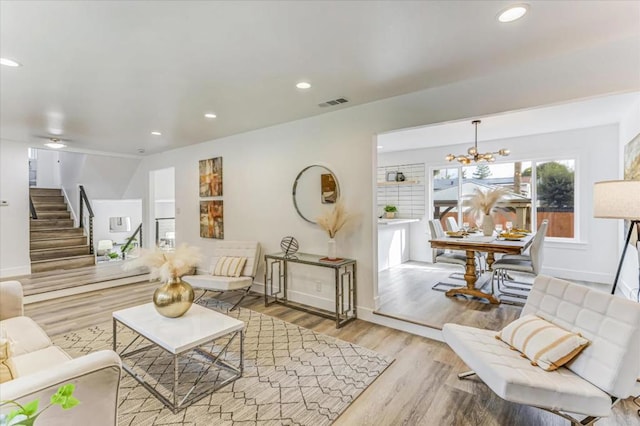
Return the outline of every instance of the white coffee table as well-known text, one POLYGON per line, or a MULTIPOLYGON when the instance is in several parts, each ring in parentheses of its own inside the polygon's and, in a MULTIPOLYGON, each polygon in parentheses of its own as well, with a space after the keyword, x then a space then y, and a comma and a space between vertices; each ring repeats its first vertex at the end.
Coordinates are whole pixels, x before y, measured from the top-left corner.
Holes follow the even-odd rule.
POLYGON ((113 312, 113 349, 117 352, 117 324, 120 323, 134 332, 136 337, 118 353, 122 359, 123 369, 127 372, 175 413, 220 388, 238 379, 243 374, 243 358, 244 322, 215 311, 194 304, 186 314, 178 318, 166 318, 157 313, 152 303, 141 305, 113 312), (201 380, 210 373, 212 368, 217 375, 213 384, 204 391, 194 392, 201 380), (158 348, 168 352, 173 364, 173 372, 169 371, 165 361, 159 361, 161 356, 154 357, 149 351, 158 348), (180 356, 203 365, 202 371, 184 373, 190 364, 184 363, 180 364, 180 356), (234 357, 234 348, 238 351, 237 345, 231 345, 239 335, 239 358, 234 363, 228 359, 234 357), (180 379, 183 374, 191 377, 186 387, 180 388, 180 379), (125 358, 138 358, 132 365, 126 363, 125 358), (141 339, 147 340, 151 343, 140 347, 141 339), (151 371, 145 371, 152 368, 157 373, 155 378, 151 371), (213 343, 217 340, 224 340, 220 345, 213 343), (172 376, 170 381, 166 377, 168 372, 172 376), (133 345, 134 349, 127 352, 133 345))

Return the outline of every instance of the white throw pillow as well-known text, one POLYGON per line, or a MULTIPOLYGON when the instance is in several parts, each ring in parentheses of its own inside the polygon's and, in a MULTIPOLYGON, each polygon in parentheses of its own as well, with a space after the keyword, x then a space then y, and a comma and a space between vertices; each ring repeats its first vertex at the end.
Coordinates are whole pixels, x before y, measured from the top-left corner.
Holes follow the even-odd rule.
POLYGON ((245 265, 247 261, 247 257, 231 257, 225 256, 219 258, 216 263, 212 263, 211 274, 216 276, 233 277, 238 277, 241 275, 245 265))
POLYGON ((495 336, 505 342, 513 349, 519 351, 531 361, 532 365, 537 366, 546 371, 552 371, 567 363, 581 352, 590 342, 579 334, 573 333, 563 329, 535 315, 526 315, 511 323, 495 336))

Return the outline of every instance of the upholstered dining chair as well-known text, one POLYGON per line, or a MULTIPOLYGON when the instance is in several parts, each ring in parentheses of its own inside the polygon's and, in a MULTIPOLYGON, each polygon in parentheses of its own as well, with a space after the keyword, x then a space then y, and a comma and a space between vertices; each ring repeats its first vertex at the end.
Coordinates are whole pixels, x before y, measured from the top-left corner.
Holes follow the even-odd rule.
POLYGON ((494 280, 497 285, 497 289, 500 295, 524 299, 528 298, 526 293, 530 290, 531 285, 527 283, 520 283, 522 287, 515 286, 506 284, 506 281, 510 281, 508 272, 523 272, 537 276, 540 272, 543 260, 543 248, 548 226, 548 220, 544 219, 533 239, 528 255, 505 255, 500 259, 493 263, 493 271, 491 280, 492 292, 494 291, 494 280), (513 290, 520 290, 525 292, 524 294, 518 293, 514 293, 513 290))
MULTIPOLYGON (((458 264, 466 268, 466 254, 462 252, 458 253, 453 252, 453 253, 440 249, 433 249, 433 260, 435 264, 439 262, 443 263, 458 264)), ((447 237, 440 221, 441 220, 430 220, 429 225, 432 238, 442 238, 447 237)), ((475 252, 476 260, 476 270, 481 274, 484 270, 482 260, 484 257, 483 253, 475 252)), ((457 228, 457 223, 454 218, 447 217, 451 219, 457 228)), ((457 230, 450 229, 447 231, 452 231, 456 232, 457 230)), ((449 221, 447 220, 447 225, 449 228, 449 221)), ((457 275, 460 273, 455 273, 451 275, 457 275)))
MULTIPOLYGON (((433 249, 433 263, 445 263, 459 265, 465 268, 466 264, 466 256, 464 253, 448 252, 442 249, 433 249)), ((429 220, 429 225, 432 239, 443 238, 446 236, 440 220, 435 219, 433 220, 429 220)))
POLYGON ((460 229, 456 220, 456 219, 450 216, 446 217, 446 223, 447 231, 451 231, 456 232, 460 229))

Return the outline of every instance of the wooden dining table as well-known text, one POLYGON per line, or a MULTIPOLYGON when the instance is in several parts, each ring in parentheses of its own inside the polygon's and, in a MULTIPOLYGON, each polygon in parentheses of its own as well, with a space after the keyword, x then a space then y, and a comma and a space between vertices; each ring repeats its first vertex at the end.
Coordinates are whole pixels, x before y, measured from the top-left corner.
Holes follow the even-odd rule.
POLYGON ((492 271, 492 265, 495 260, 495 253, 510 254, 521 254, 533 241, 534 234, 529 234, 520 240, 509 240, 501 239, 496 236, 484 236, 480 234, 471 234, 462 238, 456 237, 444 237, 429 240, 432 248, 436 249, 457 250, 463 250, 466 254, 466 265, 464 277, 466 283, 466 287, 459 287, 448 290, 445 294, 450 297, 460 294, 472 296, 488 300, 491 304, 500 304, 499 299, 492 294, 485 293, 476 287, 478 278, 475 260, 475 252, 487 252, 487 268, 492 271))

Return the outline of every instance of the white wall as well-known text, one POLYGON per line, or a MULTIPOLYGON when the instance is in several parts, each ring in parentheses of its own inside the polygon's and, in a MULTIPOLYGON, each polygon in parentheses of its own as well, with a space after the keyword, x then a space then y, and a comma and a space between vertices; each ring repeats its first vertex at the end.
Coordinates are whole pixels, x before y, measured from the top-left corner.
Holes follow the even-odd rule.
POLYGON ((118 243, 124 243, 132 234, 142 221, 142 201, 139 199, 134 199, 114 200, 92 200, 92 207, 94 211, 94 244, 96 249, 99 240, 112 240, 118 243), (110 232, 109 223, 109 217, 130 216, 131 226, 131 230, 127 232, 110 232))
MULTIPOLYGON (((298 171, 309 164, 322 163, 328 166, 337 174, 348 210, 358 217, 352 230, 338 235, 338 255, 358 259, 358 304, 362 318, 377 320, 370 315, 374 306, 377 272, 374 267, 377 239, 374 212, 375 134, 403 128, 491 114, 624 90, 638 90, 637 80, 618 81, 618 86, 603 86, 604 80, 590 67, 581 67, 579 73, 558 73, 554 71, 569 63, 580 63, 588 56, 596 54, 613 65, 620 59, 610 45, 601 45, 565 56, 550 58, 479 78, 344 109, 309 118, 152 155, 143 160, 127 192, 129 198, 143 197, 143 209, 148 209, 149 171, 174 166, 176 179, 176 228, 178 243, 187 242, 202 247, 206 252, 216 241, 199 238, 198 160, 220 156, 224 157, 224 183, 225 239, 258 239, 268 252, 278 251, 281 238, 287 235, 294 235, 300 242, 301 251, 325 253, 327 237, 322 231, 297 216, 291 202, 291 186, 298 171), (535 76, 524 81, 521 76, 525 68, 535 76), (492 91, 497 86, 518 89, 516 97, 513 90, 492 91)), ((323 292, 317 293, 311 285, 301 289, 316 297, 329 298, 333 291, 326 283, 323 292)), ((308 272, 315 279, 327 279, 321 272, 308 272)), ((575 256, 580 257, 584 250, 575 250, 575 256)), ((146 229, 146 237, 153 235, 146 229)))
POLYGON ((60 173, 59 152, 53 150, 37 149, 36 170, 36 177, 37 187, 42 188, 60 188, 61 183, 60 180, 60 173))
POLYGON ((28 145, 20 143, 0 140, 0 168, 2 175, 0 179, 0 200, 7 201, 8 206, 0 206, 0 277, 16 276, 30 273, 29 238, 28 153, 28 145))
MULTIPOLYGON (((547 160, 569 158, 577 158, 576 204, 578 212, 579 241, 575 243, 545 242, 545 254, 543 272, 564 278, 607 283, 612 283, 615 272, 616 256, 616 242, 614 237, 617 226, 613 221, 593 218, 592 188, 594 183, 601 180, 615 179, 618 172, 618 154, 616 149, 618 138, 618 125, 610 125, 486 142, 481 143, 480 150, 493 151, 506 147, 512 151, 506 162, 518 160, 547 160)), ((443 158, 450 152, 465 152, 468 145, 459 145, 419 150, 405 151, 380 154, 378 158, 379 165, 394 164, 404 161, 423 161, 427 167, 427 176, 431 175, 430 168, 449 165, 443 158)), ((428 223, 424 220, 411 227, 412 260, 431 261, 431 251, 427 241, 428 223)), ((427 205, 431 206, 431 183, 427 182, 427 205)), ((428 209, 427 216, 431 216, 432 212, 428 209)))
MULTIPOLYGON (((618 285, 618 292, 634 300, 637 294, 637 290, 640 285, 639 281, 640 259, 640 250, 630 245, 627 250, 622 269, 618 285)), ((620 151, 619 155, 620 165, 619 179, 623 179, 624 147, 640 133, 640 101, 637 101, 630 109, 620 124, 620 151)), ((618 252, 618 256, 621 256, 625 238, 622 221, 619 221, 619 229, 618 233, 619 237, 618 252)), ((640 197, 640 193, 635 195, 640 197)))
POLYGON ((73 210, 77 215, 79 207, 79 194, 78 185, 83 185, 90 201, 97 199, 122 199, 131 178, 141 160, 133 158, 66 152, 59 152, 61 185, 66 192, 73 210))

